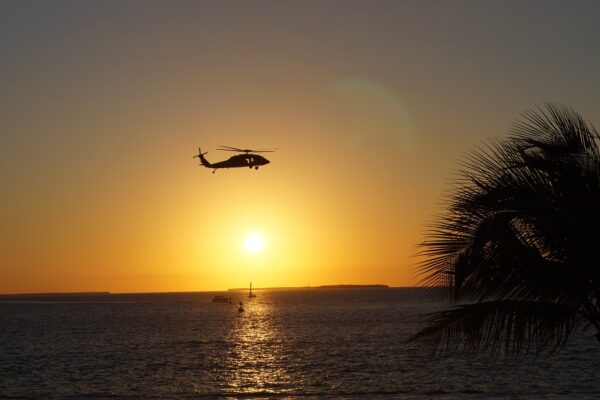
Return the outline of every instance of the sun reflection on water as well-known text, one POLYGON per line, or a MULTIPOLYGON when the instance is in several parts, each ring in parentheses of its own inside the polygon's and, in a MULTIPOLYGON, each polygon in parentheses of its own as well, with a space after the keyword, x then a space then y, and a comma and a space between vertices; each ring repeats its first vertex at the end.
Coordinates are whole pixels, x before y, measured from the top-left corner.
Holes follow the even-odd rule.
POLYGON ((259 296, 258 298, 248 299, 244 304, 245 312, 239 312, 228 338, 231 348, 227 358, 227 364, 231 372, 230 379, 227 383, 228 391, 235 393, 285 393, 291 389, 292 380, 286 369, 286 360, 285 343, 274 321, 274 307, 265 297, 259 296))

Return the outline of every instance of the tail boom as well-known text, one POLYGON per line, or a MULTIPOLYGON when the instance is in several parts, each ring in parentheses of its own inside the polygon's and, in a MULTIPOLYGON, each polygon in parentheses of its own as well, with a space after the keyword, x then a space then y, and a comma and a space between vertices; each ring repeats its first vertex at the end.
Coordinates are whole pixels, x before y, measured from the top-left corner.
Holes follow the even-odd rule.
POLYGON ((203 156, 208 153, 206 152, 202 153, 201 150, 201 148, 198 148, 199 151, 197 155, 193 156, 193 158, 199 158, 200 161, 203 166, 209 168, 213 168, 213 164, 212 164, 203 156))

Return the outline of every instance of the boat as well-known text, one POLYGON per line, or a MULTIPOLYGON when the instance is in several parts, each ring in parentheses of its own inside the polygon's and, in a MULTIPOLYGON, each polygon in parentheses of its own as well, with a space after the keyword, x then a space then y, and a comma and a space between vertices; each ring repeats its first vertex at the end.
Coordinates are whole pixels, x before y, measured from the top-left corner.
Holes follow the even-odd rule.
POLYGON ((239 303, 238 312, 243 312, 245 311, 243 307, 243 303, 240 301, 239 303))
POLYGON ((232 302, 232 301, 231 297, 226 296, 222 295, 216 295, 212 300, 213 303, 226 303, 231 304, 232 302))
POLYGON ((255 296, 257 295, 253 294, 252 289, 252 284, 250 281, 250 285, 248 297, 251 298, 257 297, 255 296))

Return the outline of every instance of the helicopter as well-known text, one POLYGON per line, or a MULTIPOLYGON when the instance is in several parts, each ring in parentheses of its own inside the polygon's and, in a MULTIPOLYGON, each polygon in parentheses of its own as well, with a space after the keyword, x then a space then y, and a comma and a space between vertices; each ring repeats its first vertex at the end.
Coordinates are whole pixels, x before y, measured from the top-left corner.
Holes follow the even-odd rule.
POLYGON ((198 149, 199 151, 197 155, 193 156, 193 158, 198 158, 204 167, 213 169, 213 175, 217 169, 224 168, 232 168, 245 167, 258 169, 262 164, 263 166, 271 162, 264 157, 253 153, 273 152, 277 149, 262 149, 258 150, 246 149, 240 149, 235 147, 219 145, 221 146, 216 150, 237 152, 242 154, 237 154, 226 160, 214 163, 210 163, 204 156, 207 152, 202 153, 201 148, 198 149))

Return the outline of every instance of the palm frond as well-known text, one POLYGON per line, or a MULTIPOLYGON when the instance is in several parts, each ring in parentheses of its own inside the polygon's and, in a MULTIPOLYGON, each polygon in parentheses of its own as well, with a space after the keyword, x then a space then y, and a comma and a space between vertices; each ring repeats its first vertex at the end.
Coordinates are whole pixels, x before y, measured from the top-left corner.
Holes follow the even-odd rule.
POLYGON ((450 350, 473 352, 483 350, 493 354, 516 355, 533 352, 554 351, 563 345, 572 333, 578 321, 578 314, 576 309, 561 304, 502 300, 464 305, 430 315, 428 325, 408 340, 424 343, 426 354, 431 355, 450 350))
POLYGON ((582 116, 572 109, 566 106, 557 104, 546 104, 544 108, 538 107, 523 113, 523 119, 519 121, 513 126, 509 140, 513 141, 524 149, 534 149, 539 152, 544 152, 548 156, 558 156, 584 152, 588 152, 596 157, 600 155, 597 144, 599 137, 598 133, 593 125, 585 120, 582 116))

